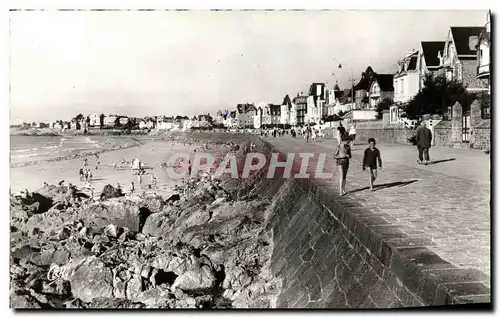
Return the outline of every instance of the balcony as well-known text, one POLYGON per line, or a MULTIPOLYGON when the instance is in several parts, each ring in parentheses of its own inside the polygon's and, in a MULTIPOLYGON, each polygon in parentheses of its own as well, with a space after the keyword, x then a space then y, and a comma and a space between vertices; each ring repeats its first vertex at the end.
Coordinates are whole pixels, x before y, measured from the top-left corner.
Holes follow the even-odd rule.
POLYGON ((485 64, 477 67, 477 78, 484 78, 489 77, 490 70, 490 66, 489 64, 485 64))

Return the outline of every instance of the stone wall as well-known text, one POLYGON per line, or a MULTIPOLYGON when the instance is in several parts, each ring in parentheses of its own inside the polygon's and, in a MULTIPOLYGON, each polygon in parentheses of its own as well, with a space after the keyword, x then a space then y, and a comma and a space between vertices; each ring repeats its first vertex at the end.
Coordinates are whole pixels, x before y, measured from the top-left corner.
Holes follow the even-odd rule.
POLYGON ((433 138, 435 141, 435 146, 448 147, 453 147, 451 131, 451 121, 440 121, 434 128, 434 133, 433 138))
MULTIPOLYGON (((360 204, 342 202, 310 180, 290 180, 281 186, 278 192, 271 190, 274 194, 273 202, 274 212, 266 227, 273 239, 273 252, 271 260, 272 274, 281 280, 281 290, 276 300, 276 308, 375 308, 412 307, 464 303, 454 288, 471 288, 478 274, 474 269, 458 269, 424 246, 430 244, 430 239, 423 237, 409 237, 396 226, 391 226, 384 218, 366 209, 360 204)), ((484 292, 467 290, 466 295, 484 292)))

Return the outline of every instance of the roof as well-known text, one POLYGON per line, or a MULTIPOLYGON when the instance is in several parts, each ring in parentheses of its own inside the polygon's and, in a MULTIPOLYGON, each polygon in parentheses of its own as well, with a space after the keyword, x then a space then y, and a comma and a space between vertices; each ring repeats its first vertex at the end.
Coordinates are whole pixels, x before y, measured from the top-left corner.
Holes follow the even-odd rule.
POLYGON ((252 111, 257 111, 257 110, 255 106, 256 105, 251 104, 247 104, 246 111, 245 111, 246 113, 252 111))
POLYGON ((339 87, 337 83, 334 85, 334 91, 341 91, 341 89, 339 87))
POLYGON ((294 103, 297 104, 306 104, 307 102, 307 96, 296 96, 293 100, 294 103))
POLYGON ((237 111, 240 115, 241 114, 245 113, 251 110, 256 110, 255 106, 253 104, 249 104, 248 103, 244 104, 238 104, 237 107, 237 111), (252 108, 253 106, 253 109, 252 108))
POLYGON ((286 105, 289 106, 290 109, 292 103, 288 94, 284 97, 283 103, 282 101, 282 105, 286 105))
POLYGON ((344 89, 342 96, 339 97, 339 103, 342 104, 350 103, 352 99, 351 89, 344 89))
POLYGON ((323 83, 313 83, 310 85, 309 94, 309 95, 313 96, 318 97, 316 94, 316 87, 318 84, 321 88, 321 92, 319 96, 319 97, 324 98, 325 88, 325 84, 323 83))
POLYGON ((417 62, 418 56, 412 56, 408 65, 407 71, 416 70, 417 64, 417 62))
POLYGON ((393 78, 395 77, 391 74, 377 74, 376 77, 376 79, 380 87, 380 90, 383 91, 392 91, 394 90, 393 83, 393 78))
POLYGON ((277 112, 281 113, 281 105, 276 105, 270 104, 269 107, 270 105, 270 109, 272 113, 276 113, 277 112))
POLYGON ((476 55, 477 50, 476 50, 475 46, 476 42, 471 48, 470 41, 470 37, 477 37, 478 40, 482 32, 486 31, 486 27, 450 27, 453 39, 455 44, 456 50, 458 55, 476 55))
POLYGON ((445 41, 436 41, 432 42, 421 42, 423 54, 425 61, 427 67, 435 67, 439 66, 439 63, 438 52, 443 50, 445 45, 445 41))
POLYGON ((371 77, 376 74, 375 73, 371 67, 372 66, 368 66, 366 70, 362 74, 360 81, 354 87, 356 91, 356 89, 361 90, 361 89, 368 90, 371 84, 371 77))

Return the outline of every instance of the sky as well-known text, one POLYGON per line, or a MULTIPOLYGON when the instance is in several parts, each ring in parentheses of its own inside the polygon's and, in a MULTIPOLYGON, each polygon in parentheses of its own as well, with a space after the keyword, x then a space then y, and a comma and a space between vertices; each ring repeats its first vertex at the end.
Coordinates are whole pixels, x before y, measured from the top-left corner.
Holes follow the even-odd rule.
POLYGON ((445 41, 450 26, 484 26, 487 11, 236 11, 231 12, 187 11, 10 11, 10 104, 11 124, 36 121, 68 120, 80 113, 86 114, 99 113, 142 117, 158 115, 191 115, 209 112, 213 114, 218 109, 235 109, 238 103, 281 103, 286 93, 292 97, 301 92, 306 93, 312 82, 326 82, 330 88, 338 81, 341 88, 349 88, 348 78, 353 74, 357 80, 369 64, 377 73, 393 73, 397 68, 397 62, 407 52, 418 49, 420 41, 445 41), (338 70, 338 63, 346 66, 338 70))

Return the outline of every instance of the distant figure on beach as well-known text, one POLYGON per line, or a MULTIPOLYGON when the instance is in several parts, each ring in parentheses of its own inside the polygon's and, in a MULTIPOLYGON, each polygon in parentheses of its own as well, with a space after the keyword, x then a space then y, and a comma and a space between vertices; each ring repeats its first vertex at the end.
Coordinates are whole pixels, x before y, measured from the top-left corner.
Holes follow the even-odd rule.
POLYGON ((345 135, 346 133, 345 129, 340 123, 340 125, 337 129, 336 137, 338 145, 340 145, 346 137, 345 135))
POLYGON ((142 176, 139 171, 137 175, 138 183, 138 184, 142 184, 142 176))
POLYGON ((93 178, 92 170, 91 172, 89 169, 88 174, 88 178, 89 180, 87 181, 91 182, 93 178))
POLYGON ((316 130, 314 129, 312 129, 311 134, 311 140, 314 141, 316 140, 316 130))
POLYGON ((367 169, 369 176, 369 182, 370 190, 374 192, 373 184, 377 177, 377 162, 379 168, 382 169, 382 162, 380 153, 379 149, 375 147, 376 143, 375 138, 368 138, 369 146, 364 153, 362 170, 365 171, 367 169))
POLYGON ((307 127, 305 129, 305 133, 304 137, 306 141, 307 144, 308 142, 310 137, 311 131, 311 129, 309 125, 307 125, 307 127))
POLYGON ((429 154, 429 150, 431 146, 432 134, 430 130, 426 126, 424 121, 422 121, 420 126, 417 130, 416 136, 416 140, 418 151, 418 159, 417 163, 427 165, 430 160, 429 154))
POLYGON ((80 181, 83 181, 84 177, 84 173, 83 168, 80 168, 79 173, 80 181))
POLYGON ((131 182, 129 188, 130 192, 133 193, 135 189, 134 184, 134 182, 131 182))
POLYGON ((88 164, 88 160, 86 157, 84 160, 84 166, 87 166, 88 164))
POLYGON ((113 162, 113 167, 116 171, 117 167, 117 163, 115 162, 113 162))
POLYGON ((349 131, 349 137, 351 142, 351 146, 355 145, 354 144, 354 143, 356 136, 356 128, 354 122, 351 126, 350 130, 349 131))
POLYGON ((336 153, 334 157, 336 159, 336 163, 339 168, 339 188, 341 196, 346 194, 345 188, 346 180, 347 173, 349 168, 349 160, 352 156, 351 155, 351 149, 349 145, 348 136, 344 134, 338 147, 336 153))
MULTIPOLYGON (((49 186, 47 182, 44 182, 44 187, 48 187, 49 186)), ((9 189, 9 191, 10 191, 10 190, 9 189)))

